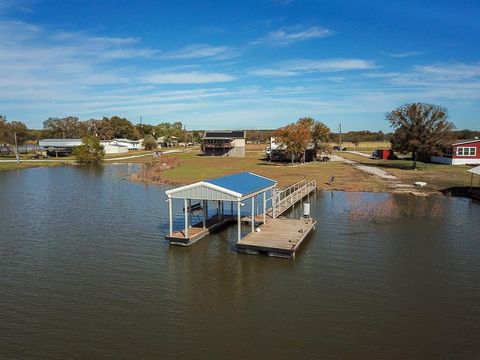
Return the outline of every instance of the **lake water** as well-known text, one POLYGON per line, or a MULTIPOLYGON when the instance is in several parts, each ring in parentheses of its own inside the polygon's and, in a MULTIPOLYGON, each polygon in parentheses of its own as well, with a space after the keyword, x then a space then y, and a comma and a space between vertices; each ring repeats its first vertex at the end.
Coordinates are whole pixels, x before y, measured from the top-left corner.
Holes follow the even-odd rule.
MULTIPOLYGON (((125 178, 135 165, 111 165, 103 168, 87 167, 40 168, 0 173, 0 359, 160 359, 177 358, 200 359, 251 359, 388 358, 397 359, 480 358, 480 205, 461 199, 436 196, 429 198, 372 193, 319 192, 312 201, 312 215, 319 221, 316 231, 302 247, 294 260, 239 254, 234 251, 235 227, 228 228, 187 248, 169 246, 164 240, 168 225, 164 187, 132 183, 125 178)), ((181 205, 176 215, 181 224, 181 205)))

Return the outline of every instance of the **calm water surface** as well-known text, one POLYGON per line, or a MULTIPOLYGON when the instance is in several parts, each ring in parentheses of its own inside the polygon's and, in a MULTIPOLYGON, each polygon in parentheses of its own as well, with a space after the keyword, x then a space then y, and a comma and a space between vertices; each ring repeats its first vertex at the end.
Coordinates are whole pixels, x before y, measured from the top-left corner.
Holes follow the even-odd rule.
POLYGON ((427 199, 383 194, 329 192, 318 194, 312 204, 313 216, 320 221, 316 231, 293 260, 237 254, 233 249, 236 228, 229 228, 188 248, 171 247, 163 240, 168 227, 164 187, 130 183, 125 177, 136 168, 132 165, 113 165, 102 168, 86 167, 41 168, 0 173, 0 359, 158 359, 179 358, 202 359, 222 358, 233 359, 261 358, 280 359, 357 358, 425 359, 480 358, 480 206, 463 199, 436 197, 427 199))

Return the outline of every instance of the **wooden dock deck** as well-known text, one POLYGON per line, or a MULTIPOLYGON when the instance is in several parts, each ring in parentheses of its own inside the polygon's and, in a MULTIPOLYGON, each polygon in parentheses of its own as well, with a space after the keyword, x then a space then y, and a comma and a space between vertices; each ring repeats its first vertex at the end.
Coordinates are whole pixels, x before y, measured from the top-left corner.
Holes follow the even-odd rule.
POLYGON ((188 235, 189 236, 185 237, 185 233, 183 229, 178 231, 174 231, 171 236, 169 234, 165 237, 169 242, 172 245, 188 246, 203 238, 209 234, 221 228, 226 225, 232 221, 232 217, 226 216, 219 221, 217 214, 206 221, 206 226, 207 227, 203 228, 203 220, 193 225, 188 228, 188 235))
POLYGON ((270 219, 264 224, 259 227, 260 231, 251 233, 245 236, 236 246, 238 252, 250 254, 265 254, 269 256, 288 258, 294 257, 296 251, 311 231, 315 229, 316 221, 312 219, 299 219, 276 218, 270 219))
MULTIPOLYGON (((218 215, 214 215, 207 220, 205 229, 203 226, 203 220, 189 227, 188 232, 188 237, 185 237, 185 233, 183 229, 178 231, 174 231, 172 236, 167 235, 165 238, 172 245, 188 246, 227 225, 228 224, 237 222, 237 216, 225 215, 219 221, 218 215)), ((255 216, 255 224, 263 224, 263 216, 257 215, 259 216, 255 216)), ((251 223, 251 216, 245 216, 241 218, 242 223, 251 223)))

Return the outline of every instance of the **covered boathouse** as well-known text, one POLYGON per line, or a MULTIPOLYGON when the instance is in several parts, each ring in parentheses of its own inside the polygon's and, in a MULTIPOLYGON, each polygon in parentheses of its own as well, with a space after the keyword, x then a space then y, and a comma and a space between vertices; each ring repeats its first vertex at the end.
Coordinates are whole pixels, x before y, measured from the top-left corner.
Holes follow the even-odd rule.
POLYGON ((251 232, 255 232, 255 222, 267 223, 267 211, 273 207, 273 202, 277 181, 249 172, 243 172, 210 180, 202 181, 166 191, 169 211, 169 235, 165 237, 171 244, 187 246, 204 237, 214 230, 230 222, 236 222, 238 227, 237 234, 238 242, 242 239, 241 226, 242 221, 249 221, 251 225, 251 232), (173 226, 173 213, 174 199, 183 199, 184 225, 182 230, 174 231, 173 226), (202 221, 192 225, 192 214, 194 210, 202 212, 202 221), (215 202, 216 213, 209 214, 209 202, 215 202), (247 209, 242 215, 242 207, 248 204, 247 209), (201 202, 192 205, 192 199, 201 202), (241 216, 249 215, 248 219, 241 216))

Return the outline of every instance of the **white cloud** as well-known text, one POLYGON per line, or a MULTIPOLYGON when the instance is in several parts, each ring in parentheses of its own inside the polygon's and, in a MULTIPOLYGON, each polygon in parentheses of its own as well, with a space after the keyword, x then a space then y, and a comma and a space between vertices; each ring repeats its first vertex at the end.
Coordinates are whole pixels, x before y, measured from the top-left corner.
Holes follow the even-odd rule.
POLYGON ((449 80, 460 79, 467 79, 480 77, 480 63, 469 64, 459 63, 447 64, 449 63, 439 63, 437 64, 431 65, 415 66, 414 69, 417 72, 426 76, 430 76, 437 79, 449 80))
POLYGON ((161 84, 195 84, 210 83, 225 82, 234 80, 236 79, 232 76, 224 73, 208 72, 190 71, 192 72, 162 72, 152 73, 141 78, 144 83, 161 84))
MULTIPOLYGON (((471 84, 480 84, 480 63, 467 64, 463 63, 436 63, 434 64, 413 66, 413 67, 403 72, 374 72, 365 74, 366 77, 371 78, 384 79, 387 83, 408 87, 441 86, 448 89, 454 86, 461 84, 467 86, 471 84)), ((451 96, 456 96, 452 92, 451 96)))
POLYGON ((331 30, 316 26, 301 30, 289 28, 290 29, 281 29, 271 32, 266 36, 254 41, 250 44, 256 45, 279 46, 283 46, 288 45, 292 43, 318 38, 322 38, 327 37, 333 35, 333 32, 331 30))
POLYGON ((206 44, 192 44, 176 51, 168 52, 163 54, 161 58, 167 59, 178 60, 185 59, 206 58, 210 58, 220 60, 228 59, 239 55, 238 51, 226 46, 214 46, 206 44))
POLYGON ((425 54, 425 52, 421 51, 404 51, 406 52, 390 53, 386 53, 386 55, 387 55, 394 58, 403 58, 416 56, 425 54))
POLYGON ((5 13, 7 13, 13 10, 25 12, 32 12, 32 10, 31 5, 37 1, 35 0, 1 0, 0 3, 0 14, 5 13))
POLYGON ((273 67, 252 69, 250 72, 251 75, 259 76, 280 77, 286 77, 300 75, 308 73, 322 72, 323 73, 373 69, 377 67, 373 61, 361 59, 328 59, 318 60, 296 59, 298 60, 285 61, 277 64, 273 67))

